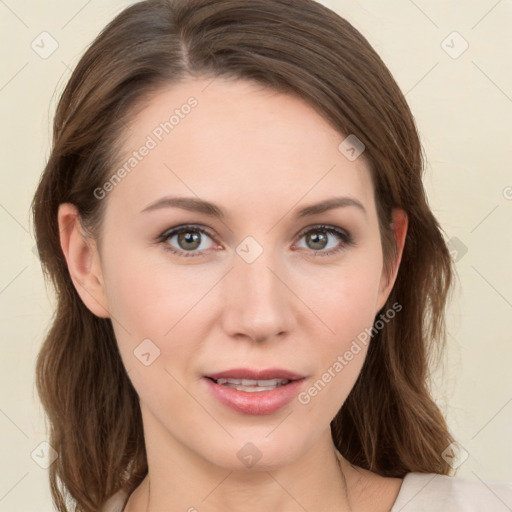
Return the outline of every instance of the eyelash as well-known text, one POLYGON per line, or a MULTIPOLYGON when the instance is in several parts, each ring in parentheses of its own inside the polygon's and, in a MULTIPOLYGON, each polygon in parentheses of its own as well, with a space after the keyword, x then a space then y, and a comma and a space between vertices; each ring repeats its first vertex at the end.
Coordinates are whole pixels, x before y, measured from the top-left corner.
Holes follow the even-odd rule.
MULTIPOLYGON (((322 231, 336 236, 342 241, 342 245, 326 251, 321 250, 317 251, 312 250, 315 256, 329 256, 342 250, 344 246, 355 246, 355 242, 350 233, 333 226, 325 225, 314 225, 316 226, 306 228, 298 234, 298 238, 300 239, 310 232, 322 231)), ((209 230, 193 225, 183 225, 166 231, 157 238, 157 242, 164 244, 164 249, 181 257, 194 257, 203 256, 205 253, 199 252, 177 250, 170 246, 167 242, 171 237, 182 232, 190 231, 199 232, 206 235, 215 241, 215 237, 209 230)))

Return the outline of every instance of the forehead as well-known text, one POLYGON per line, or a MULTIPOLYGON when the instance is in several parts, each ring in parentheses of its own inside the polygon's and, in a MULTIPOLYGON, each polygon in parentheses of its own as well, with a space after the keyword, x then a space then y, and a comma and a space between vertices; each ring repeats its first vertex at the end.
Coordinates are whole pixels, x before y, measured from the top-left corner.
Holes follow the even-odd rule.
POLYGON ((301 201, 307 203, 335 195, 351 195, 369 206, 373 201, 373 190, 369 170, 363 156, 351 162, 338 148, 345 136, 337 131, 309 105, 296 96, 280 93, 252 82, 217 78, 205 80, 191 80, 170 86, 153 95, 131 120, 123 146, 124 154, 120 165, 126 168, 125 176, 110 194, 138 211, 158 197, 166 194, 196 196, 222 204, 251 206, 260 210, 282 204, 283 210, 301 201))

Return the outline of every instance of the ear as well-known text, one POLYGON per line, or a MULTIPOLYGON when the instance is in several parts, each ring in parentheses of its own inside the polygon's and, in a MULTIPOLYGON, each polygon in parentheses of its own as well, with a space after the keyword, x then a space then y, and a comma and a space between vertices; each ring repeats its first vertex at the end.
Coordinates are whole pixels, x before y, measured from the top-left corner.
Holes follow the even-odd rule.
POLYGON ((78 211, 75 205, 68 203, 59 204, 58 217, 60 243, 72 281, 79 295, 86 306, 92 313, 101 318, 110 318, 104 288, 99 256, 95 242, 83 232, 78 211))
POLYGON ((377 314, 384 305, 390 294, 396 280, 403 252, 408 226, 408 218, 406 212, 400 208, 394 208, 392 211, 392 221, 391 226, 394 233, 394 237, 397 249, 396 254, 396 259, 392 263, 392 270, 388 276, 384 268, 381 276, 381 280, 379 289, 377 314))

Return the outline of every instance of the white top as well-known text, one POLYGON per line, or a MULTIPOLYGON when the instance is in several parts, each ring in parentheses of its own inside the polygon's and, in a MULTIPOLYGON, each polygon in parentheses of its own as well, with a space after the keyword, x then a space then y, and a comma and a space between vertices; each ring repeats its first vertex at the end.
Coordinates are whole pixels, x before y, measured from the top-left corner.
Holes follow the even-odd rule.
MULTIPOLYGON (((416 473, 412 472, 405 475, 397 498, 390 512, 510 512, 512 508, 512 481, 506 482, 489 481, 485 482, 478 479, 446 476, 433 473, 416 473)), ((127 497, 125 492, 120 491, 107 500, 100 512, 121 512, 127 497)))
POLYGON ((475 478, 455 477, 431 473, 416 473, 412 472, 405 475, 399 494, 390 512, 510 512, 512 508, 512 482, 484 481, 475 478))

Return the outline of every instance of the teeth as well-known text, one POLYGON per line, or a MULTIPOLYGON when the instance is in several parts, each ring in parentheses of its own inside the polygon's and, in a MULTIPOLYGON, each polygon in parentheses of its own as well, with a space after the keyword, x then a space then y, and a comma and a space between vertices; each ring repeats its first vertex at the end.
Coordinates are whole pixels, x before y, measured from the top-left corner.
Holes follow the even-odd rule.
POLYGON ((274 388, 281 385, 287 384, 290 381, 286 379, 253 380, 245 379, 219 378, 216 382, 222 385, 228 384, 229 385, 241 385, 245 387, 247 386, 268 387, 274 388))
POLYGON ((229 387, 233 389, 235 389, 239 391, 251 392, 255 392, 268 391, 276 389, 281 386, 256 387, 258 386, 247 386, 237 385, 223 384, 224 387, 229 387))
POLYGON ((216 382, 221 385, 235 389, 240 391, 253 392, 267 391, 275 389, 290 382, 289 380, 285 379, 254 380, 245 379, 220 378, 216 382))

